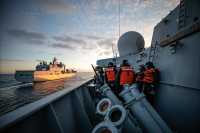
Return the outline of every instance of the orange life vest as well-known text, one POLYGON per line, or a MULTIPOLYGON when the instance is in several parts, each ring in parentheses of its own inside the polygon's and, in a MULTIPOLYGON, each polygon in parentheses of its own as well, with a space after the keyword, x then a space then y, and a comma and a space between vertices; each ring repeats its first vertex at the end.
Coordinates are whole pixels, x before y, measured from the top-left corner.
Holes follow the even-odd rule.
POLYGON ((131 84, 135 82, 135 74, 132 68, 128 67, 121 67, 120 80, 120 85, 129 84, 131 84))
POLYGON ((151 69, 147 69, 144 71, 144 75, 143 82, 146 83, 153 83, 154 81, 154 77, 155 69, 153 68, 149 68, 151 69))
POLYGON ((111 68, 108 68, 105 70, 107 79, 109 81, 115 81, 115 72, 113 67, 109 67, 111 68))

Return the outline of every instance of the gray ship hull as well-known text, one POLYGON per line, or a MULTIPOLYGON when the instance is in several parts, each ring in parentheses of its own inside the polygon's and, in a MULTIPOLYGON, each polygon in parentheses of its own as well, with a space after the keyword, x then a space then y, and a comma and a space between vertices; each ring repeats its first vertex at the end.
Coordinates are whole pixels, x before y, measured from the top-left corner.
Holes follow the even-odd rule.
POLYGON ((34 78, 33 73, 34 75, 34 71, 33 70, 29 70, 25 71, 26 70, 20 71, 19 70, 15 72, 15 79, 19 82, 25 83, 29 83, 33 82, 34 78))

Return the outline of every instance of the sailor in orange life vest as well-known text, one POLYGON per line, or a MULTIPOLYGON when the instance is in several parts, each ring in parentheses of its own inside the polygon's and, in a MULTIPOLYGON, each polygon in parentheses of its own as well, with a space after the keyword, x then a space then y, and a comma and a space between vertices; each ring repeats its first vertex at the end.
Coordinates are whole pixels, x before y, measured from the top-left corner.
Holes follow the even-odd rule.
POLYGON ((140 92, 142 92, 143 86, 143 80, 144 76, 145 66, 144 65, 140 65, 139 71, 140 72, 136 73, 136 78, 137 88, 138 88, 140 92))
POLYGON ((109 87, 114 91, 116 90, 114 90, 115 88, 115 82, 116 74, 117 70, 116 72, 116 67, 111 61, 110 63, 109 61, 108 66, 105 70, 105 80, 109 87))
POLYGON ((135 73, 133 69, 130 65, 127 60, 123 60, 123 62, 121 66, 120 65, 120 69, 117 75, 117 79, 118 87, 116 87, 118 91, 118 94, 123 90, 123 86, 126 84, 132 85, 131 84, 135 83, 135 73))
POLYGON ((95 75, 94 78, 95 83, 99 83, 97 84, 103 85, 104 83, 104 72, 102 67, 101 66, 97 66, 96 65, 95 70, 98 76, 95 75))
POLYGON ((154 100, 155 90, 156 89, 155 86, 158 82, 159 81, 158 76, 159 78, 159 72, 157 68, 156 70, 152 62, 148 62, 144 65, 146 66, 146 70, 144 72, 144 76, 143 81, 144 85, 143 87, 143 91, 147 98, 150 102, 151 103, 153 103, 154 100))

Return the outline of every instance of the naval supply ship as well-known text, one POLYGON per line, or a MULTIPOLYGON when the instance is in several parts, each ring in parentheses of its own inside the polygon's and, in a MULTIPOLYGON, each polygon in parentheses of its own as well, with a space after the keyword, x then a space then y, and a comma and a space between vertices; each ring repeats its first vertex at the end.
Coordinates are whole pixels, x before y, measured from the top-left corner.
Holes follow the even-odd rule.
POLYGON ((15 78, 17 81, 25 83, 30 82, 39 82, 43 81, 56 80, 60 79, 67 78, 74 76, 76 73, 76 71, 72 69, 73 70, 66 69, 65 64, 61 63, 63 62, 58 62, 56 58, 54 58, 53 61, 48 64, 44 61, 39 61, 41 62, 37 65, 35 70, 17 70, 15 74, 15 78))
POLYGON ((141 34, 131 31, 124 34, 120 37, 118 43, 119 57, 100 60, 97 61, 97 65, 102 67, 107 66, 108 62, 112 61, 119 65, 123 59, 127 59, 137 72, 138 67, 148 61, 152 61, 156 67, 160 69, 160 82, 156 89, 155 102, 153 105, 149 103, 144 94, 139 92, 134 84, 130 86, 124 86, 124 89, 117 98, 106 84, 99 84, 92 79, 74 84, 63 90, 47 96, 37 101, 19 108, 0 117, 0 131, 3 133, 27 133, 41 133, 45 132, 54 133, 78 133, 82 132, 87 133, 173 133, 200 133, 200 112, 199 114, 200 106, 200 48, 200 0, 180 0, 180 4, 156 25, 154 29, 152 40, 150 48, 144 48, 144 40, 141 34))

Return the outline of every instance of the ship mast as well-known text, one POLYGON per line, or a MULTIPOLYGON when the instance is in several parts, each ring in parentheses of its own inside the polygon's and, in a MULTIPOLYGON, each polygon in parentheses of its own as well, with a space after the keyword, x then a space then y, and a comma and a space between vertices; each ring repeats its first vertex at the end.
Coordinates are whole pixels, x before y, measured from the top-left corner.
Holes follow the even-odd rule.
MULTIPOLYGON (((120 0, 118 0, 118 38, 120 38, 120 33, 121 35, 120 31, 121 33, 121 27, 120 22, 121 24, 120 20, 120 17, 121 13, 120 15, 121 9, 121 4, 120 0)), ((112 47, 113 57, 115 60, 115 66, 117 62, 117 54, 114 49, 114 44, 112 44, 112 47)))

